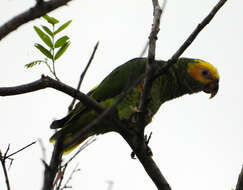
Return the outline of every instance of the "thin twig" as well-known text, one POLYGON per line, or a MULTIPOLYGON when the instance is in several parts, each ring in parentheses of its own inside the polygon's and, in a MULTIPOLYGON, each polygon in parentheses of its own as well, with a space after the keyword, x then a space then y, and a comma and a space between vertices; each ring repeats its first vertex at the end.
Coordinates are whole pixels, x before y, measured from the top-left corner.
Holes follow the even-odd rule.
POLYGON ((3 170, 5 178, 6 185, 8 190, 10 190, 10 185, 7 171, 6 166, 6 160, 9 159, 11 160, 9 168, 11 166, 13 159, 9 158, 12 156, 22 151, 27 148, 36 143, 37 142, 33 142, 15 152, 11 154, 7 155, 10 149, 10 143, 7 148, 7 149, 4 154, 3 156, 0 150, 0 160, 3 170))
POLYGON ((30 21, 40 17, 44 15, 53 10, 57 9, 57 8, 67 4, 67 3, 72 0, 53 0, 49 1, 37 1, 42 3, 36 3, 36 5, 28 10, 16 16, 4 24, 0 27, 0 41, 10 33, 15 30, 20 26, 30 21))
POLYGON ((56 181, 55 183, 56 185, 59 180, 58 186, 57 184, 56 190, 60 190, 61 188, 62 183, 64 178, 64 175, 66 171, 67 167, 67 165, 64 165, 64 167, 60 167, 59 169, 60 177, 58 177, 58 180, 56 177, 56 181))
POLYGON ((4 155, 3 157, 1 151, 0 154, 0 160, 3 170, 5 179, 6 187, 7 185, 7 190, 10 190, 10 186, 8 174, 6 167, 6 157, 5 157, 9 149, 9 145, 4 155))
POLYGON ((139 55, 139 57, 143 57, 145 54, 149 46, 149 41, 147 41, 146 44, 145 44, 143 49, 139 55))
POLYGON ((86 143, 82 144, 82 145, 74 155, 64 164, 64 166, 68 165, 76 156, 88 146, 93 143, 96 139, 95 135, 94 137, 93 135, 91 138, 84 142, 86 143))
POLYGON ((197 25, 197 26, 187 39, 181 46, 167 62, 167 64, 159 71, 153 76, 152 80, 156 79, 159 76, 165 73, 168 69, 168 68, 172 66, 183 53, 191 44, 202 30, 203 30, 206 25, 210 23, 210 22, 214 17, 221 7, 225 4, 227 0, 220 0, 214 7, 210 12, 203 20, 202 22, 197 25))
POLYGON ((72 186, 68 186, 68 184, 71 180, 75 172, 77 172, 81 170, 79 169, 78 168, 79 164, 78 162, 72 171, 69 177, 64 185, 61 189, 62 190, 66 188, 70 188, 72 186))
MULTIPOLYGON (((99 42, 97 42, 94 48, 91 56, 85 68, 80 77, 79 84, 78 82, 77 90, 79 91, 85 75, 93 59, 99 44, 99 42)), ((69 107, 68 108, 69 113, 71 110, 72 110, 76 100, 76 98, 73 98, 73 99, 69 107)))
POLYGON ((42 140, 42 139, 39 138, 38 141, 41 148, 42 153, 43 157, 42 159, 45 163, 46 161, 46 149, 42 140))
POLYGON ((18 153, 31 146, 37 142, 35 141, 31 143, 22 148, 11 154, 7 156, 6 155, 6 159, 18 153))
POLYGON ((4 158, 8 157, 7 156, 7 154, 10 149, 10 145, 9 143, 7 149, 4 154, 4 158))

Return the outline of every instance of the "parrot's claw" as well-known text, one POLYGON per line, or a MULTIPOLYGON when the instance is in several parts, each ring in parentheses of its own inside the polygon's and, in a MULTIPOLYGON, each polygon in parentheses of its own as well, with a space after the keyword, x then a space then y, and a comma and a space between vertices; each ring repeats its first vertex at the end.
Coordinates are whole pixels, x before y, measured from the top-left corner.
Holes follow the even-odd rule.
MULTIPOLYGON (((151 157, 152 155, 153 157, 153 153, 151 149, 148 145, 152 135, 152 131, 147 138, 147 135, 144 136, 145 143, 147 156, 151 157)), ((131 153, 131 158, 134 159, 136 159, 135 155, 136 157, 136 155, 134 151, 131 153)))
POLYGON ((147 150, 147 155, 151 157, 152 155, 153 157, 153 153, 151 149, 148 145, 150 140, 152 136, 152 132, 151 131, 149 135, 148 138, 146 134, 144 138, 145 138, 145 140, 146 150, 147 148, 146 152, 147 150))

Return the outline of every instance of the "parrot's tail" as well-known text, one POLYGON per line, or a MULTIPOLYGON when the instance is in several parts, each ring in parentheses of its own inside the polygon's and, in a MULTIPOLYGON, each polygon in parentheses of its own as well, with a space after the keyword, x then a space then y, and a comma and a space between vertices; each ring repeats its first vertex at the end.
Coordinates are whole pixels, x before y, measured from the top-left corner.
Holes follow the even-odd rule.
MULTIPOLYGON (((92 135, 87 135, 83 137, 82 137, 77 141, 67 147, 64 146, 68 144, 69 144, 73 138, 72 134, 69 133, 68 135, 64 135, 63 144, 63 146, 66 148, 63 150, 63 154, 65 154, 65 155, 71 152, 72 151, 82 143, 89 137, 92 135)), ((59 138, 61 135, 62 131, 59 131, 53 135, 50 139, 50 142, 54 143, 58 137, 59 138)))

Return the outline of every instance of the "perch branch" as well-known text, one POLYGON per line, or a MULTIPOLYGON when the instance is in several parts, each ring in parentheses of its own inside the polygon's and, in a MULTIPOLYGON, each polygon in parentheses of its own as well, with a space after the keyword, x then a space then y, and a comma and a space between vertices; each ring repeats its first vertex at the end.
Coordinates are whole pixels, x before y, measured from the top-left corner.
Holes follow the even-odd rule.
MULTIPOLYGON (((144 75, 141 75, 138 79, 133 82, 129 87, 122 92, 120 96, 112 106, 106 109, 100 114, 99 114, 97 118, 84 127, 80 130, 78 132, 66 146, 67 147, 78 141, 83 135, 84 134, 99 123, 103 121, 106 118, 112 114, 115 110, 115 109, 122 100, 130 93, 132 89, 136 86, 144 79, 144 75)), ((122 128, 114 128, 114 130, 124 130, 124 127, 120 127, 122 128)), ((116 123, 116 119, 112 119, 112 117, 110 117, 111 120, 116 123)), ((127 129, 126 132, 128 132, 127 129)), ((65 150, 65 147, 64 148, 65 150)))
POLYGON ((62 92, 63 92, 73 97, 78 99, 82 102, 88 107, 92 108, 98 112, 100 112, 104 111, 104 109, 100 104, 90 97, 63 83, 59 81, 53 79, 47 76, 43 76, 38 80, 31 83, 13 87, 4 87, 0 88, 0 96, 4 96, 17 95, 31 92, 39 90, 50 87, 62 92))
POLYGON ((0 27, 0 41, 10 33, 15 30, 20 26, 30 21, 40 17, 55 9, 59 7, 67 4, 67 3, 72 0, 53 0, 49 1, 37 1, 36 5, 28 10, 16 16, 10 20, 8 21, 0 27))
POLYGON ((136 155, 140 162, 143 166, 145 170, 152 180, 156 186, 158 190, 171 190, 171 189, 168 183, 158 167, 150 155, 148 155, 148 151, 146 143, 143 136, 142 137, 140 136, 129 135, 128 133, 122 132, 120 133, 122 136, 130 146, 136 155))

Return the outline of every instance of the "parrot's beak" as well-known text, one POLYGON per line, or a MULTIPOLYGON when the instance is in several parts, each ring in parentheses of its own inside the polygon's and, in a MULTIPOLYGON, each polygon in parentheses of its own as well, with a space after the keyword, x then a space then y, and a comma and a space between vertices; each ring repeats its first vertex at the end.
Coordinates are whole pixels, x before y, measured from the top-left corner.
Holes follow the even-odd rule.
POLYGON ((211 94, 210 99, 214 97, 217 93, 219 88, 219 83, 218 85, 219 81, 218 79, 214 81, 207 84, 204 89, 203 91, 207 93, 210 93, 211 94))

